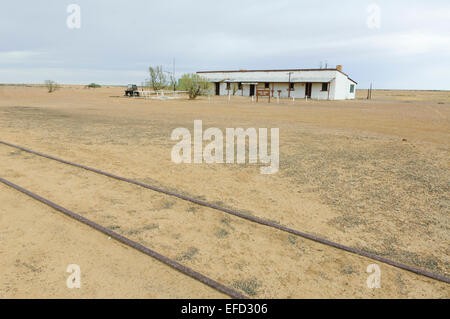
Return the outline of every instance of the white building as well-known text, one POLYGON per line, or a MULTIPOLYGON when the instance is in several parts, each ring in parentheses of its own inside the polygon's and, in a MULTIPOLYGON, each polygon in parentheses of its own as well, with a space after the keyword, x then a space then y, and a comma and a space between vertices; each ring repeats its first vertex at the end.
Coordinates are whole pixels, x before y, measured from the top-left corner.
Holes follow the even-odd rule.
POLYGON ((335 69, 297 69, 275 70, 250 70, 228 71, 205 71, 197 72, 200 76, 204 77, 210 81, 215 83, 215 95, 226 95, 231 94, 245 96, 252 96, 257 95, 258 90, 263 90, 270 91, 271 96, 285 98, 291 97, 300 98, 307 98, 326 100, 335 100, 354 99, 356 90, 356 82, 348 77, 348 75, 342 72, 342 66, 338 65, 335 69))

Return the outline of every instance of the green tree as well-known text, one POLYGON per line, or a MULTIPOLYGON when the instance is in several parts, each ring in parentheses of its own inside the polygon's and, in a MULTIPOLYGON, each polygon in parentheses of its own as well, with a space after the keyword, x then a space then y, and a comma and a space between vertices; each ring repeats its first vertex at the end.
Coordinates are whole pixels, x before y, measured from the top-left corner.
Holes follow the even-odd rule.
POLYGON ((164 74, 162 66, 158 65, 160 66, 150 67, 149 66, 150 79, 150 83, 154 91, 157 91, 162 89, 166 87, 167 86, 167 82, 166 75, 164 74))
POLYGON ((181 90, 188 92, 190 99, 194 99, 198 96, 209 94, 211 90, 211 84, 206 78, 202 77, 197 74, 184 74, 179 81, 179 86, 181 90))

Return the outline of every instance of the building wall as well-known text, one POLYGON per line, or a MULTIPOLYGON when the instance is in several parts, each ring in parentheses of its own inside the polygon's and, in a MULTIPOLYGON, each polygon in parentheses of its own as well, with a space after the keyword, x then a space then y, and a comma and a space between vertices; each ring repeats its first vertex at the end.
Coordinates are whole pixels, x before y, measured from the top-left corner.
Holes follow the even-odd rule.
MULTIPOLYGON (((291 93, 290 97, 301 98, 305 98, 305 93, 306 83, 295 83, 297 77, 299 79, 304 78, 321 80, 322 79, 332 79, 328 86, 329 91, 321 91, 322 86, 322 82, 312 83, 311 99, 329 100, 355 99, 356 84, 349 80, 347 76, 335 70, 317 70, 315 71, 297 71, 291 72, 291 78, 294 83, 294 89, 291 93), (355 85, 354 93, 350 93, 350 85, 355 85)), ((239 80, 259 83, 255 87, 255 95, 257 89, 265 89, 265 82, 270 82, 270 90, 275 90, 273 95, 276 99, 278 95, 278 90, 281 90, 280 98, 288 98, 288 83, 289 77, 288 72, 280 71, 272 71, 270 72, 228 72, 206 73, 198 73, 202 76, 214 82, 228 79, 232 80, 237 79, 239 80)), ((230 83, 230 91, 227 90, 227 83, 221 81, 220 86, 220 95, 227 95, 232 92, 233 85, 237 85, 237 83, 230 83)), ((235 96, 250 96, 250 85, 244 82, 242 90, 236 91, 235 96)))
POLYGON ((330 82, 329 87, 330 92, 329 97, 330 100, 335 100, 336 93, 336 89, 337 83, 336 79, 334 79, 330 82))
POLYGON ((344 75, 340 74, 341 75, 337 75, 335 83, 334 97, 332 98, 335 100, 344 100, 346 97, 347 89, 346 91, 347 85, 347 79, 344 75))
MULTIPOLYGON (((278 95, 278 90, 280 90, 280 98, 288 98, 289 94, 288 90, 289 84, 287 83, 270 83, 270 90, 274 89, 273 96, 275 99, 278 95)), ((312 99, 316 99, 327 100, 328 98, 328 91, 322 91, 322 83, 312 83, 311 96, 312 99)), ((306 83, 294 83, 294 90, 291 90, 290 94, 290 98, 294 97, 296 98, 305 98, 306 88, 306 83)), ((264 84, 260 84, 257 89, 263 89, 265 88, 264 84)), ((331 91, 330 93, 330 100, 331 98, 331 91)), ((330 85, 328 89, 331 89, 330 85)))
MULTIPOLYGON (((280 97, 282 98, 286 98, 288 97, 288 93, 287 89, 288 87, 288 83, 270 83, 270 87, 271 91, 273 88, 273 96, 275 99, 278 95, 278 90, 280 90, 280 97)), ((264 89, 264 84, 260 87, 263 89, 264 89)))
POLYGON ((352 84, 353 86, 353 93, 349 93, 348 98, 351 99, 355 99, 356 97, 356 85, 357 87, 356 83, 355 83, 351 81, 349 81, 351 86, 352 84))
POLYGON ((313 83, 312 86, 312 90, 311 97, 312 99, 327 100, 328 98, 328 90, 326 91, 322 91, 322 83, 313 83))
MULTIPOLYGON (((275 99, 278 95, 278 90, 280 90, 280 98, 288 98, 289 94, 288 89, 288 83, 270 83, 270 90, 273 91, 273 96, 275 99)), ((312 83, 311 98, 315 99, 328 100, 328 91, 321 91, 322 87, 322 83, 312 83)), ((306 83, 294 83, 294 90, 291 90, 290 97, 301 98, 305 98, 306 83)), ((242 86, 243 90, 237 90, 235 93, 236 96, 250 96, 250 85, 243 82, 242 86)), ((220 83, 220 95, 224 95, 233 94, 233 85, 238 85, 234 83, 230 83, 230 89, 228 92, 226 83, 220 83)), ((265 89, 265 83, 260 83, 257 85, 255 85, 255 96, 256 94, 256 90, 265 89)), ((331 98, 331 91, 330 93, 330 100, 331 98)))
POLYGON ((356 84, 350 80, 344 75, 340 73, 339 73, 336 79, 336 87, 334 93, 335 93, 333 99, 338 100, 353 99, 355 98, 356 88, 356 84), (350 86, 354 84, 354 92, 350 94, 350 86))

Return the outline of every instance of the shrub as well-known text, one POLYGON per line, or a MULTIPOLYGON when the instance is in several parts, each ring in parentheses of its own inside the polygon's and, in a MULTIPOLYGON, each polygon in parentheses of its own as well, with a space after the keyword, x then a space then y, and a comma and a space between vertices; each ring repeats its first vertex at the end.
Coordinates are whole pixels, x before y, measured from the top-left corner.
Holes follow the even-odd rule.
POLYGON ((45 83, 46 88, 47 86, 48 93, 51 93, 58 89, 59 87, 57 83, 51 80, 46 80, 45 83))
POLYGON ((188 92, 190 99, 194 99, 198 96, 203 95, 210 93, 211 87, 211 83, 206 79, 202 77, 197 74, 184 74, 179 81, 179 85, 180 89, 188 92))
POLYGON ((91 83, 86 86, 89 88, 99 88, 102 86, 100 85, 95 83, 91 83))

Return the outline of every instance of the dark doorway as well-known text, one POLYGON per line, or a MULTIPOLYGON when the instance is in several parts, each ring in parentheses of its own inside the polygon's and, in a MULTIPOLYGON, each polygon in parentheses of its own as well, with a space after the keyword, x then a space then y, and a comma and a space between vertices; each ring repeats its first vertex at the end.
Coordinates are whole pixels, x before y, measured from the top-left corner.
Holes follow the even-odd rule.
POLYGON ((313 83, 306 83, 305 86, 305 96, 309 98, 311 98, 312 84, 313 83))
POLYGON ((220 83, 216 82, 215 85, 215 92, 216 96, 219 96, 220 94, 220 83))
POLYGON ((250 96, 254 96, 255 94, 255 85, 254 84, 250 84, 250 96))

